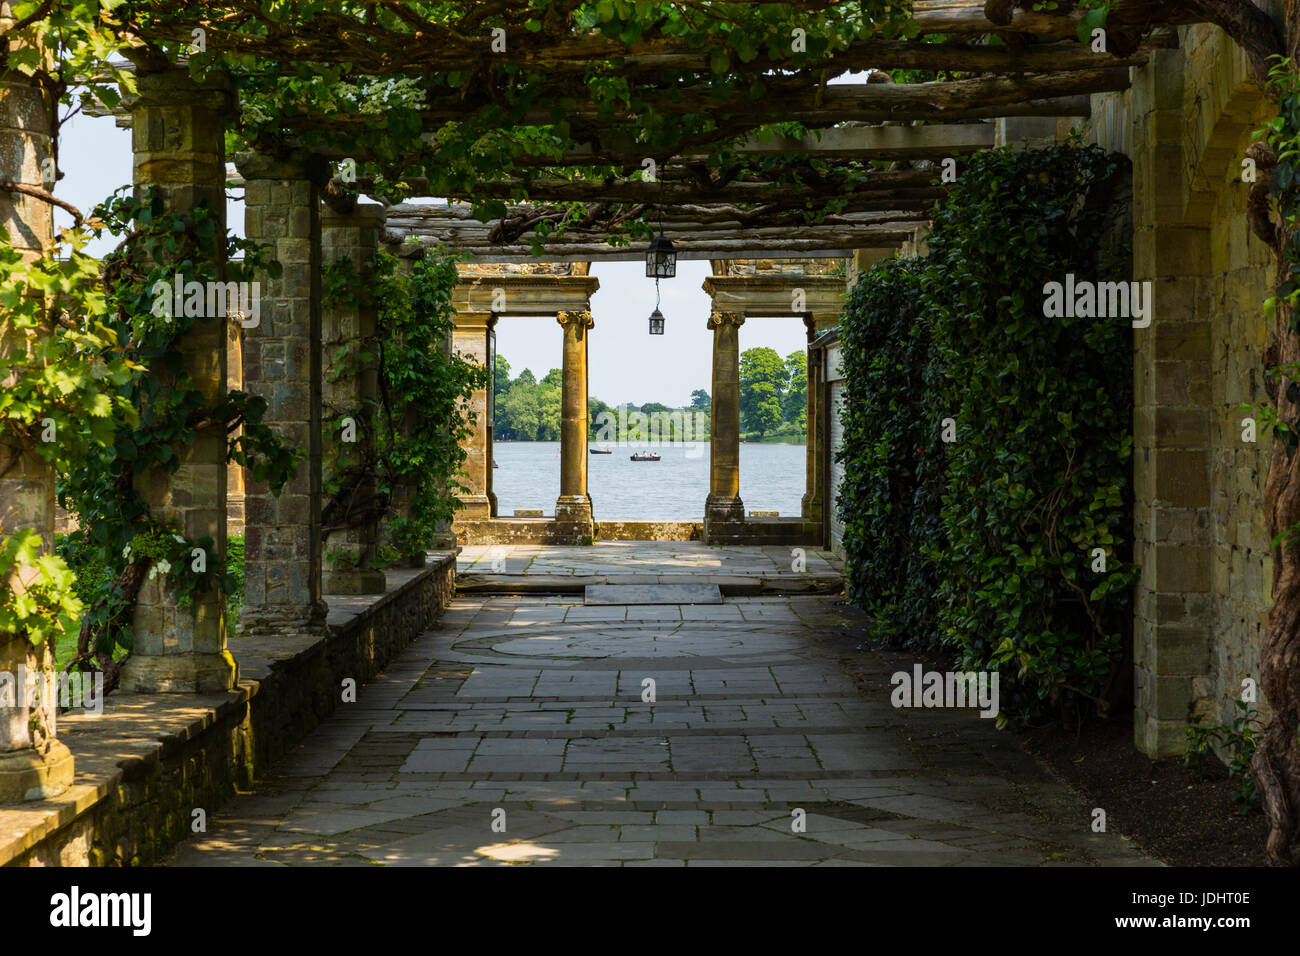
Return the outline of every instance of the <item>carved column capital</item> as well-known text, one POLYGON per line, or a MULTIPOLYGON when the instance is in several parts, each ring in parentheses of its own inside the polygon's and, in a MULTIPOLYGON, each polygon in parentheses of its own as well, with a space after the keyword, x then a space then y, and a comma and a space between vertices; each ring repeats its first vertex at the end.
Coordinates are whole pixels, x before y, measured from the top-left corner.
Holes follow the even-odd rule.
POLYGON ((711 313, 708 322, 708 328, 711 330, 730 325, 738 328, 745 323, 745 316, 743 312, 731 311, 715 311, 711 313))
POLYGON ((571 325, 576 326, 579 333, 594 326, 594 320, 589 310, 560 310, 557 314, 557 323, 567 328, 571 325))

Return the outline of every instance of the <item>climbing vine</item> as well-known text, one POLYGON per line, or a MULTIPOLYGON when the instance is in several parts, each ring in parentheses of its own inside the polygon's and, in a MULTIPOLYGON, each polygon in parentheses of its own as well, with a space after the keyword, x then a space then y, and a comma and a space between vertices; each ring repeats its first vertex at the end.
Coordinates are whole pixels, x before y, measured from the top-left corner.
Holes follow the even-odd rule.
MULTIPOLYGON (((441 527, 452 520, 457 506, 458 473, 465 460, 464 442, 474 425, 474 415, 466 408, 473 391, 488 387, 488 370, 450 351, 453 316, 451 294, 457 280, 456 259, 435 254, 415 261, 408 271, 399 268, 397 256, 381 252, 363 270, 346 258, 327 264, 323 285, 325 303, 377 310, 375 339, 338 347, 332 358, 336 376, 354 377, 362 363, 379 369, 377 398, 354 407, 329 409, 321 416, 327 452, 323 469, 326 500, 322 510, 322 528, 327 531, 385 519, 388 560, 420 559, 441 527), (360 439, 350 447, 337 441, 342 420, 351 419, 360 439)), ((335 564, 348 558, 341 553, 334 556, 335 564)))
POLYGON ((1264 490, 1264 507, 1273 549, 1272 603, 1260 653, 1260 685, 1271 714, 1259 737, 1250 763, 1259 797, 1270 823, 1267 851, 1274 861, 1300 865, 1300 653, 1300 536, 1300 457, 1295 454, 1300 438, 1300 253, 1300 76, 1290 59, 1275 57, 1269 76, 1270 88, 1278 100, 1278 113, 1258 135, 1247 156, 1260 172, 1249 197, 1248 214, 1253 232, 1275 252, 1278 260, 1275 291, 1265 304, 1265 314, 1272 322, 1275 335, 1264 358, 1266 387, 1272 406, 1254 409, 1265 430, 1271 430, 1275 440, 1264 490))
POLYGON ((1138 572, 1131 564, 1131 333, 1127 317, 1045 317, 1045 285, 1073 274, 1091 281, 1119 280, 1127 270, 1123 247, 1112 243, 1126 172, 1122 159, 1095 148, 1061 147, 1023 152, 995 151, 976 156, 936 215, 927 259, 883 265, 861 275, 843 319, 848 395, 844 438, 846 547, 853 595, 876 614, 878 633, 901 636, 913 647, 944 646, 969 670, 1001 669, 1016 691, 1007 712, 1107 710, 1126 690, 1131 593, 1138 572))
MULTIPOLYGON (((36 459, 59 474, 84 465, 88 457, 113 445, 118 428, 135 424, 138 416, 119 390, 138 370, 107 318, 107 306, 100 282, 100 262, 82 251, 87 236, 78 230, 65 231, 53 247, 29 261, 8 242, 9 236, 0 229, 0 327, 5 345, 0 359, 0 457, 0 479, 25 472, 25 461, 36 459)), ((44 542, 36 531, 22 530, 8 536, 0 535, 0 634, 23 634, 36 646, 77 630, 83 609, 70 570, 61 557, 40 553, 44 542)))
MULTIPOLYGON (((160 576, 181 607, 191 607, 198 593, 229 592, 235 584, 212 536, 189 537, 174 519, 153 510, 139 490, 139 479, 149 473, 174 474, 200 435, 217 433, 225 443, 227 460, 243 465, 277 492, 294 472, 296 456, 263 422, 266 400, 236 390, 205 394, 190 375, 180 347, 185 336, 199 323, 227 323, 238 316, 208 315, 205 308, 160 308, 159 288, 198 282, 252 282, 257 275, 279 273, 257 245, 225 235, 214 212, 201 203, 185 214, 168 211, 155 189, 136 197, 123 189, 96 208, 91 231, 123 237, 121 244, 102 261, 103 323, 129 364, 117 375, 114 398, 121 410, 111 442, 94 443, 82 462, 58 477, 59 502, 75 515, 78 527, 62 545, 63 554, 75 563, 106 567, 112 572, 81 621, 77 653, 69 667, 103 669, 109 686, 115 681, 122 656, 133 648, 132 613, 142 584, 160 576)), ((87 348, 92 363, 108 360, 107 349, 87 348)))

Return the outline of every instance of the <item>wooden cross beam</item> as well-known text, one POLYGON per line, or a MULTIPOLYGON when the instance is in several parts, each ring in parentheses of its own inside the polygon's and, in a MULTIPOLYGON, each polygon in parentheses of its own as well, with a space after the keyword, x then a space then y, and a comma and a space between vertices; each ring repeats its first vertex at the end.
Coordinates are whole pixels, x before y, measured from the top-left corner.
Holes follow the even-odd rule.
MULTIPOLYGON (((679 261, 691 261, 732 258, 794 259, 803 258, 847 258, 860 248, 896 249, 913 234, 909 231, 894 231, 798 239, 775 238, 753 239, 737 237, 733 231, 725 237, 685 240, 675 244, 679 261)), ((617 247, 597 242, 549 245, 542 255, 534 255, 527 243, 504 246, 454 247, 459 251, 471 253, 477 262, 495 263, 575 262, 596 261, 644 261, 644 246, 617 247)), ((421 247, 451 247, 435 240, 416 237, 406 240, 395 234, 385 234, 385 242, 406 249, 421 247)))
MULTIPOLYGON (((850 121, 873 122, 989 117, 1009 115, 1004 108, 1060 97, 1125 90, 1131 85, 1128 68, 1106 68, 1011 77, 1000 76, 927 83, 802 86, 789 91, 769 91, 759 100, 740 90, 689 89, 647 93, 638 108, 667 115, 698 114, 729 118, 717 138, 726 138, 739 122, 745 130, 769 122, 797 121, 823 127, 850 121)), ((437 124, 477 114, 490 103, 484 95, 463 97, 442 95, 420 112, 426 124, 437 124)), ((359 114, 306 114, 285 120, 287 129, 360 130, 367 128, 368 118, 359 114)), ((628 121, 635 114, 625 109, 603 112, 596 102, 578 102, 564 112, 566 120, 605 127, 628 121)), ((529 111, 517 121, 522 125, 548 125, 554 121, 550 107, 529 111)))

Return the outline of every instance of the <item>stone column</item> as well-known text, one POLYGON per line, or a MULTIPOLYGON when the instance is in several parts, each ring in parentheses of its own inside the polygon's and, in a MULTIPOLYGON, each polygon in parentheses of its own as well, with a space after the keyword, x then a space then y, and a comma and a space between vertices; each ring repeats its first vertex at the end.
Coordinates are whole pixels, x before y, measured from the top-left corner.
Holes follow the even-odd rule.
MULTIPOLYGON (((454 526, 454 513, 452 518, 440 520, 435 529, 432 539, 428 544, 429 550, 440 551, 455 551, 459 545, 454 526)), ((449 329, 439 346, 440 352, 449 358, 453 353, 453 332, 449 329)), ((403 489, 394 488, 394 503, 397 503, 398 495, 403 489)), ((490 449, 492 423, 489 421, 488 440, 490 449)), ((441 492, 446 493, 447 482, 440 485, 441 492)), ((495 513, 495 499, 491 499, 492 512, 495 513)), ((489 392, 489 409, 494 400, 489 392)), ((422 567, 425 559, 423 555, 419 559, 422 567)), ((489 388, 493 387, 490 383, 489 388)))
MULTIPOLYGON (((821 405, 821 363, 818 355, 810 349, 807 354, 806 365, 807 386, 806 447, 806 490, 801 503, 801 515, 811 521, 821 522, 823 516, 823 479, 824 469, 829 464, 822 461, 820 409, 821 405)), ((817 335, 815 323, 812 316, 805 316, 806 338, 810 345, 817 335)))
MULTIPOLYGON (((379 394, 378 344, 376 340, 377 308, 372 304, 367 307, 340 303, 323 307, 323 444, 325 460, 336 475, 373 458, 374 442, 373 416, 379 394)), ((380 517, 374 510, 377 492, 373 474, 354 487, 324 518, 322 587, 326 594, 376 594, 385 592, 385 573, 377 569, 380 517), (331 522, 345 522, 347 511, 365 516, 361 525, 329 530, 331 522)), ((327 207, 322 212, 322 255, 326 264, 346 259, 361 273, 362 287, 366 286, 384 217, 381 205, 362 203, 346 214, 327 207)))
POLYGON ((292 447, 305 453, 294 476, 277 497, 248 471, 245 475, 245 601, 240 624, 240 634, 322 633, 327 609, 321 598, 321 275, 320 186, 328 172, 323 163, 245 155, 238 159, 246 184, 246 235, 249 240, 269 244, 283 271, 279 279, 261 276, 262 304, 259 324, 245 331, 243 358, 245 389, 269 403, 264 421, 292 447))
MULTIPOLYGON (((1156 50, 1149 66, 1133 71, 1134 279, 1153 282, 1154 308, 1150 327, 1134 329, 1134 560, 1142 569, 1134 595, 1135 745, 1153 757, 1183 752, 1188 718, 1210 692, 1213 603, 1212 587, 1214 500, 1210 478, 1213 451, 1210 373, 1214 350, 1209 319, 1210 236, 1203 223, 1188 223, 1185 212, 1190 186, 1184 150, 1184 57, 1182 50, 1156 50)), ((1244 416, 1232 414, 1233 425, 1244 416)))
POLYGON ((705 543, 722 543, 738 541, 743 532, 744 506, 739 494, 739 445, 740 423, 739 396, 739 328, 745 321, 744 313, 713 311, 707 325, 714 332, 713 354, 710 458, 710 492, 706 501, 704 536, 705 543))
MULTIPOLYGON (((229 80, 214 76, 197 85, 183 69, 138 77, 139 96, 131 110, 136 191, 156 187, 169 210, 183 212, 204 204, 213 211, 219 235, 225 231, 225 120, 235 109, 229 80)), ((226 646, 225 596, 214 590, 194 595, 193 609, 179 608, 162 575, 142 586, 133 617, 134 650, 121 672, 121 689, 136 692, 223 692, 235 686, 237 667, 226 646)), ((178 524, 189 539, 211 536, 219 553, 226 553, 226 432, 220 427, 199 432, 190 447, 179 446, 180 467, 171 474, 159 468, 136 473, 135 486, 156 516, 178 524)), ((179 344, 185 370, 209 403, 214 403, 225 394, 227 374, 227 317, 214 315, 197 322, 179 344)), ((152 374, 165 377, 165 370, 155 369, 152 374)))
MULTIPOLYGON (((495 503, 492 496, 491 426, 489 420, 489 396, 486 388, 473 391, 467 410, 473 417, 469 436, 465 445, 466 457, 461 478, 464 489, 459 495, 460 505, 457 520, 487 520, 495 514, 495 503)), ((496 314, 485 311, 458 311, 454 316, 453 349, 471 362, 487 366, 490 359, 490 333, 496 322, 496 314)))
MULTIPOLYGON (((73 781, 73 758, 67 747, 56 739, 56 698, 49 693, 36 697, 33 692, 53 675, 53 649, 47 644, 37 649, 21 634, 0 636, 0 675, 0 695, 0 804, 50 797, 62 792, 73 781)), ((0 74, 0 175, 2 179, 53 190, 53 183, 44 181, 42 171, 51 155, 52 105, 32 81, 14 73, 0 74)), ((30 529, 40 533, 45 553, 52 551, 54 518, 53 473, 46 461, 29 449, 23 449, 0 479, 0 536, 30 529)), ((29 261, 43 255, 52 245, 53 225, 52 206, 23 194, 0 191, 0 223, 8 233, 11 246, 29 261)), ((26 347, 25 335, 7 326, 0 313, 0 352, 6 355, 26 347)), ((19 589, 33 569, 23 568, 6 584, 19 589)), ((13 25, 7 5, 0 3, 0 23, 6 30, 13 25)))
POLYGON ((576 544, 594 537, 592 504, 588 491, 588 382, 587 365, 588 331, 595 324, 588 310, 559 311, 557 321, 563 327, 561 454, 561 485, 556 507, 556 540, 563 543, 576 544))
MULTIPOLYGON (((823 372, 820 356, 815 356, 809 351, 807 373, 808 378, 806 446, 807 489, 802 501, 802 515, 810 521, 823 522, 825 515, 826 477, 830 468, 830 450, 825 441, 828 411, 825 406, 823 372)), ((838 312, 815 312, 803 317, 809 344, 821 334, 838 324, 842 314, 838 312)))
MULTIPOLYGON (((243 536, 245 531, 244 510, 245 496, 243 467, 232 461, 227 464, 227 535, 243 536)), ((243 347, 243 329, 239 322, 229 322, 228 326, 227 353, 227 389, 243 391, 242 351, 243 347)), ((232 439, 242 435, 242 426, 231 435, 232 439)))

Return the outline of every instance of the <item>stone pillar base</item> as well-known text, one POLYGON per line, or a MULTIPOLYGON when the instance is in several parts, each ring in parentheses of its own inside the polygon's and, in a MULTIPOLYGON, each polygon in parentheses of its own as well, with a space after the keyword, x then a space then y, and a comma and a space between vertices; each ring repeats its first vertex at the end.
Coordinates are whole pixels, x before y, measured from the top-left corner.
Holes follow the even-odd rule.
POLYGON ((482 520, 495 516, 496 510, 496 503, 495 496, 481 495, 466 495, 458 498, 460 505, 456 513, 456 520, 482 520))
POLYGON ((348 595, 382 594, 386 591, 386 577, 383 571, 368 569, 364 570, 336 571, 327 570, 322 573, 322 589, 325 594, 348 595))
POLYGON ((429 545, 430 550, 439 551, 453 551, 457 549, 459 545, 455 532, 450 528, 439 531, 435 533, 429 545))
POLYGON ((703 540, 707 544, 741 543, 745 532, 745 512, 742 498, 736 497, 710 495, 706 501, 703 540))
POLYGON ((575 544, 592 543, 595 535, 595 526, 590 498, 584 495, 561 496, 557 500, 555 512, 554 539, 556 544, 575 544))
POLYGON ((1186 720, 1161 720, 1151 717, 1143 718, 1141 714, 1137 714, 1134 724, 1134 745, 1137 750, 1153 759, 1181 754, 1186 750, 1186 720))
POLYGON ((170 654, 163 656, 131 656, 122 667, 119 687, 126 693, 223 693, 232 690, 238 681, 238 665, 227 649, 219 653, 206 653, 170 654))
POLYGON ((824 516, 823 511, 822 500, 819 495, 805 494, 801 500, 801 516, 811 521, 818 522, 822 521, 824 516))
POLYGON ((326 610, 323 602, 317 613, 310 613, 310 609, 301 607, 254 606, 246 605, 242 608, 237 632, 240 637, 285 634, 311 634, 323 636, 326 631, 326 610))
POLYGON ((72 783, 74 772, 74 759, 67 746, 56 740, 50 743, 44 753, 31 748, 0 754, 0 804, 46 799, 59 795, 72 783))

